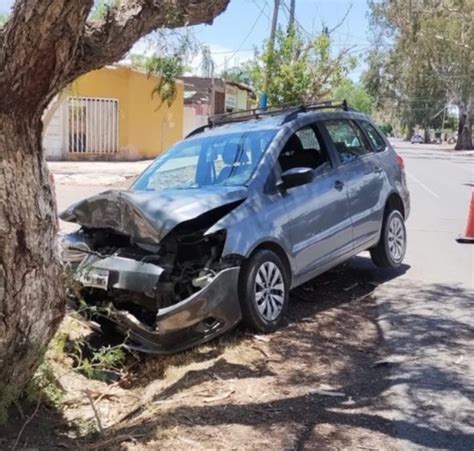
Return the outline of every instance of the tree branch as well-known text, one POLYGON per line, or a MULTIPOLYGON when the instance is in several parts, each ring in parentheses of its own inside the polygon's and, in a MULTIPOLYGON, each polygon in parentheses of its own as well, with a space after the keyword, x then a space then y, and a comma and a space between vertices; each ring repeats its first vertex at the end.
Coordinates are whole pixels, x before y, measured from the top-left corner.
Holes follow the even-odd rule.
POLYGON ((0 92, 4 94, 0 100, 0 112, 9 112, 22 103, 22 114, 33 114, 42 106, 45 100, 49 99, 49 94, 70 70, 85 23, 93 4, 93 0, 76 0, 72 1, 56 0, 17 0, 10 17, 3 30, 3 37, 0 49, 0 92))
POLYGON ((86 27, 86 31, 80 42, 80 54, 70 75, 71 80, 84 73, 119 60, 126 54, 137 40, 158 28, 175 28, 203 23, 212 23, 214 17, 222 13, 226 8, 230 0, 123 0, 118 8, 109 10, 107 15, 101 20, 88 23, 86 27))
POLYGON ((327 34, 330 35, 335 31, 342 26, 345 21, 351 10, 353 5, 351 3, 345 13, 341 20, 332 28, 329 30, 328 30, 327 34))
POLYGON ((138 39, 158 28, 175 28, 203 23, 212 23, 213 18, 225 10, 230 0, 121 0, 120 6, 108 9, 104 18, 94 21, 87 20, 95 0, 16 0, 11 16, 0 34, 0 113, 17 114, 38 119, 52 98, 69 83, 82 74, 120 60, 138 39))

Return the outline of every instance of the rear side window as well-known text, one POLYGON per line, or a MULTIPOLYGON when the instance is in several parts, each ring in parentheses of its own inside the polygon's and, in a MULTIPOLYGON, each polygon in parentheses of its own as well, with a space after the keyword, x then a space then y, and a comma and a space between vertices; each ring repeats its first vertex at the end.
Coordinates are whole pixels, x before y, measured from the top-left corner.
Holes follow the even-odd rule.
POLYGON ((362 132, 352 121, 342 119, 340 120, 332 120, 324 121, 324 124, 333 142, 340 157, 341 162, 345 163, 356 159, 372 152, 362 132))
POLYGON ((361 121, 360 124, 367 134, 374 148, 377 152, 385 150, 386 146, 384 139, 382 137, 373 126, 369 123, 365 121, 361 121))
POLYGON ((282 172, 284 172, 290 169, 302 167, 321 170, 329 165, 329 160, 326 153, 322 148, 316 132, 312 126, 304 126, 291 135, 282 150, 278 159, 282 172))
POLYGON ((321 148, 318 139, 312 127, 307 126, 297 131, 296 134, 300 140, 301 143, 304 149, 314 149, 320 152, 321 148))

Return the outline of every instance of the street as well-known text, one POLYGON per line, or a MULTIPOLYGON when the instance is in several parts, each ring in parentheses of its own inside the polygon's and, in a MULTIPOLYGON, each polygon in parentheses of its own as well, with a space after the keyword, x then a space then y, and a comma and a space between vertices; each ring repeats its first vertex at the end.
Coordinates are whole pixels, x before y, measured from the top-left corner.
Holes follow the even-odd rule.
POLYGON ((464 232, 471 192, 474 185, 474 162, 472 157, 446 153, 437 151, 435 145, 414 145, 397 140, 395 148, 405 160, 408 180, 412 201, 411 216, 408 221, 409 241, 406 263, 412 267, 405 277, 410 280, 422 280, 426 283, 453 283, 467 289, 473 289, 473 261, 474 255, 472 247, 457 244, 454 239, 464 232))
POLYGON ((380 286, 376 293, 379 310, 379 323, 382 329, 387 351, 387 362, 392 366, 390 386, 382 393, 387 405, 386 417, 391 419, 395 435, 407 448, 412 446, 456 449, 472 449, 474 441, 474 407, 473 403, 474 383, 474 322, 473 318, 474 296, 474 246, 456 243, 455 238, 464 231, 473 181, 474 169, 472 157, 441 153, 427 145, 412 145, 400 141, 393 144, 405 161, 412 201, 412 212, 407 224, 409 244, 405 262, 407 271, 396 279, 380 286))
MULTIPOLYGON (((473 248, 457 244, 454 239, 464 231, 471 191, 474 184, 474 157, 438 150, 436 145, 414 145, 401 141, 394 141, 395 149, 405 158, 408 181, 411 193, 412 209, 407 225, 409 233, 409 244, 405 262, 411 268, 402 279, 411 280, 422 280, 426 283, 451 283, 458 284, 465 289, 473 289, 473 248)), ((128 186, 132 177, 138 175, 150 161, 132 163, 108 163, 104 162, 86 163, 49 163, 56 180, 58 211, 84 198, 115 187, 124 188, 128 186)), ((62 223, 62 230, 70 230, 73 225, 62 223)))
MULTIPOLYGON (((383 358, 373 365, 389 368, 388 375, 378 376, 376 372, 370 377, 379 378, 374 384, 378 391, 371 395, 377 402, 344 410, 355 418, 362 418, 355 446, 363 439, 364 446, 405 449, 429 448, 472 449, 474 441, 474 409, 472 401, 474 390, 474 345, 473 305, 474 301, 474 246, 459 244, 454 240, 464 230, 473 182, 473 157, 440 150, 434 145, 413 145, 400 141, 393 141, 396 150, 404 158, 412 202, 412 209, 407 225, 409 243, 405 262, 400 271, 389 275, 382 270, 375 268, 367 258, 356 258, 348 266, 355 276, 374 281, 378 285, 374 292, 378 311, 376 319, 381 336, 378 352, 383 358)), ((61 175, 56 186, 59 210, 80 199, 110 188, 102 185, 88 185, 86 177, 95 178, 86 174, 80 185, 61 184, 61 175)), ((132 176, 134 163, 130 163, 126 177, 132 176)), ((62 223, 63 230, 70 230, 75 227, 62 223)), ((315 441, 319 430, 315 425, 313 432, 315 441)))

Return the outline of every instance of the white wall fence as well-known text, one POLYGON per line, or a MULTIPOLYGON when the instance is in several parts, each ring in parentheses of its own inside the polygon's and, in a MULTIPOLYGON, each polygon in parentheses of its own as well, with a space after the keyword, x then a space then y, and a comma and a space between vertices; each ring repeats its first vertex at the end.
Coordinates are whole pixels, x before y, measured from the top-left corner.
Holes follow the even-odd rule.
POLYGON ((117 99, 86 97, 68 97, 56 110, 47 126, 44 136, 43 144, 48 158, 60 159, 72 154, 76 155, 85 154, 115 154, 119 148, 119 104, 117 99))

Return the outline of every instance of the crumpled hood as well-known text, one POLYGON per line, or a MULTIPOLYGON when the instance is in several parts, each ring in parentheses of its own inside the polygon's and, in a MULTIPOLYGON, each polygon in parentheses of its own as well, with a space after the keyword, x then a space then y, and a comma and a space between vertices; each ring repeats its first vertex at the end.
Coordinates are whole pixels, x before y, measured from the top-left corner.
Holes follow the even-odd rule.
POLYGON ((246 187, 214 187, 207 188, 153 192, 149 191, 128 191, 110 190, 83 200, 69 207, 59 215, 62 220, 79 224, 89 228, 108 228, 120 233, 131 237, 139 241, 157 244, 176 226, 180 223, 194 219, 214 209, 245 199, 247 192, 246 187))

